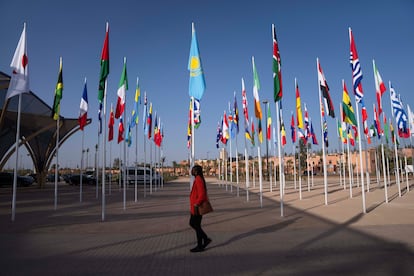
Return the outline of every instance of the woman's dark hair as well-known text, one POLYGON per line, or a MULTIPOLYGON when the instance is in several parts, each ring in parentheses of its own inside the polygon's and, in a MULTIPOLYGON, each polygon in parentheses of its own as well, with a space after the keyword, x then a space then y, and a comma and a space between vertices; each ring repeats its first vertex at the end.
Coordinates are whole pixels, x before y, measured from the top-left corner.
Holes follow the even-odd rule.
POLYGON ((195 165, 194 164, 193 169, 195 173, 195 176, 197 176, 197 175, 201 177, 203 181, 205 189, 207 190, 206 183, 205 179, 203 175, 203 170, 201 166, 199 165, 195 165))

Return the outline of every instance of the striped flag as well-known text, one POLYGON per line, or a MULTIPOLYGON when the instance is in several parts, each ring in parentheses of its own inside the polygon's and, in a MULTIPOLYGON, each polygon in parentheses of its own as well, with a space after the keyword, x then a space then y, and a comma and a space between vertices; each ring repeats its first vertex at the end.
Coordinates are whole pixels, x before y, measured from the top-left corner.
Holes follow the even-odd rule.
POLYGON ((318 59, 317 61, 318 69, 318 80, 321 91, 325 107, 327 111, 328 116, 330 116, 335 119, 334 106, 329 93, 329 88, 320 64, 318 59))
POLYGON ((112 141, 113 140, 114 132, 114 125, 115 121, 114 117, 114 113, 113 108, 111 103, 111 109, 110 113, 108 126, 109 130, 108 135, 108 142, 112 141))
POLYGON ((271 128, 272 122, 270 109, 268 106, 267 110, 268 112, 267 117, 267 137, 266 137, 269 142, 271 138, 271 128))
POLYGON ((136 91, 135 92, 134 103, 134 107, 132 111, 131 123, 131 128, 136 127, 134 126, 138 125, 139 119, 138 111, 140 102, 140 97, 141 93, 140 90, 139 81, 137 77, 136 91))
POLYGON ((291 135, 292 143, 295 143, 296 141, 296 130, 295 125, 293 112, 292 111, 291 124, 291 135))
POLYGON ((119 118, 123 113, 125 108, 125 104, 126 92, 128 89, 128 82, 126 64, 126 58, 124 58, 124 63, 120 81, 117 93, 118 97, 117 102, 115 114, 115 118, 119 118))
POLYGON ((124 130, 123 120, 121 116, 120 118, 118 130, 118 144, 124 140, 124 134, 125 128, 124 130))
POLYGON ((301 106, 301 102, 299 88, 297 82, 296 85, 296 109, 297 125, 298 129, 302 129, 304 127, 302 113, 301 106))
POLYGON ((253 74, 254 80, 253 93, 255 105, 255 116, 256 118, 261 120, 262 118, 262 113, 260 103, 259 94, 260 84, 256 68, 254 60, 254 57, 252 57, 253 74))
POLYGON ((400 97, 397 97, 397 95, 390 82, 390 94, 392 107, 394 115, 397 125, 398 135, 403 138, 409 138, 410 134, 410 132, 408 122, 408 117, 403 107, 400 97))
POLYGON ((374 77, 375 81, 376 95, 378 107, 378 116, 380 116, 382 112, 382 103, 381 98, 384 93, 385 93, 386 89, 385 85, 377 68, 375 62, 375 60, 373 60, 373 65, 374 77))
POLYGON ((351 28, 349 28, 350 50, 350 63, 352 70, 353 85, 353 89, 357 102, 359 102, 363 101, 363 96, 364 96, 362 88, 362 83, 361 83, 363 76, 356 48, 354 39, 351 28))
POLYGON ((357 125, 357 122, 355 118, 355 114, 352 105, 346 86, 345 82, 343 80, 343 92, 342 111, 342 121, 348 123, 348 124, 357 125))
POLYGON ((85 125, 86 125, 87 119, 88 103, 87 90, 87 86, 86 77, 85 80, 83 93, 81 99, 80 105, 80 109, 78 121, 79 121, 80 130, 83 130, 85 125))

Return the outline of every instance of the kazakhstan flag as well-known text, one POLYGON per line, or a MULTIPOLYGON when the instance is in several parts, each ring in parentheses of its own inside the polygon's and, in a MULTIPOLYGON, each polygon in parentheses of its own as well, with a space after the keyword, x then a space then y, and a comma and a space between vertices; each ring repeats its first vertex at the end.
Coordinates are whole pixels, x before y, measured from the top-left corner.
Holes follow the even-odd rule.
POLYGON ((194 27, 194 23, 192 23, 192 38, 190 52, 189 57, 188 70, 190 71, 189 88, 189 96, 194 98, 201 101, 205 88, 205 83, 204 74, 202 68, 201 59, 200 59, 198 46, 195 29, 194 27))

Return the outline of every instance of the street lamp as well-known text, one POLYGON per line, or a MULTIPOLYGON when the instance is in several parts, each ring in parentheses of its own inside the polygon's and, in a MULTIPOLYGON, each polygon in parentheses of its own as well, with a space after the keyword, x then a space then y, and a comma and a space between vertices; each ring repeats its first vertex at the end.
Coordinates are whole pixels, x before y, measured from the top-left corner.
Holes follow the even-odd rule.
MULTIPOLYGON (((266 140, 266 159, 267 175, 267 179, 269 182, 270 178, 269 169, 268 150, 268 142, 267 138, 268 136, 267 123, 267 118, 266 121, 266 140)), ((269 101, 264 99, 262 103, 265 105, 265 116, 267 116, 267 110, 269 101)))

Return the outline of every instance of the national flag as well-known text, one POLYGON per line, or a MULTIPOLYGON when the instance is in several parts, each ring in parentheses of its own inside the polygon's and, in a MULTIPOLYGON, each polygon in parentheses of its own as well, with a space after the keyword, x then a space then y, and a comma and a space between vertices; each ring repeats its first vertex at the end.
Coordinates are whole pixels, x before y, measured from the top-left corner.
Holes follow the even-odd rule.
POLYGON ((131 126, 130 122, 127 122, 127 126, 125 138, 125 142, 127 143, 128 147, 130 147, 132 143, 132 139, 131 126))
POLYGON ((399 144, 399 143, 396 136, 395 135, 394 128, 392 122, 390 122, 390 127, 391 137, 392 143, 395 143, 393 144, 397 143, 398 146, 399 144))
POLYGON ((158 117, 157 119, 157 115, 156 115, 154 123, 154 142, 156 146, 160 147, 161 145, 162 138, 161 135, 161 131, 159 127, 160 123, 160 118, 158 117))
POLYGON ((314 131, 312 121, 310 124, 310 134, 312 138, 312 142, 314 145, 318 145, 318 143, 315 132, 314 131))
POLYGON ((281 60, 280 55, 277 38, 274 24, 272 24, 273 49, 273 71, 274 93, 274 101, 276 102, 282 99, 283 92, 282 90, 282 86, 281 65, 281 60))
POLYGON ((128 82, 126 64, 126 58, 124 58, 124 63, 120 81, 119 84, 117 93, 118 97, 117 102, 115 114, 115 118, 119 118, 123 113, 125 108, 125 104, 126 92, 128 89, 128 82))
POLYGON ((344 135, 343 129, 342 126, 342 121, 341 123, 338 119, 337 123, 338 133, 339 138, 341 139, 342 143, 346 144, 347 142, 345 141, 347 141, 345 136, 344 135))
POLYGON ((308 139, 309 137, 310 139, 311 135, 309 127, 309 118, 306 104, 304 104, 304 113, 305 111, 304 119, 304 123, 305 127, 304 132, 305 130, 304 134, 305 134, 308 139))
POLYGON ((62 98, 63 88, 62 66, 62 58, 60 58, 60 62, 59 69, 58 79, 55 90, 55 94, 52 112, 52 117, 55 121, 56 120, 59 118, 60 114, 60 102, 62 98))
POLYGON ((281 145, 284 146, 285 146, 287 142, 286 135, 285 127, 283 121, 281 124, 281 133, 280 131, 281 139, 281 145))
POLYGON ((292 111, 291 124, 291 135, 292 143, 294 144, 296 141, 296 130, 295 125, 293 112, 292 111))
POLYGON ((262 125, 261 120, 258 120, 258 138, 260 143, 264 142, 263 141, 263 136, 262 125))
POLYGON ((138 125, 139 119, 138 111, 140 102, 140 94, 141 94, 140 90, 139 81, 137 77, 136 91, 135 92, 134 103, 134 107, 132 111, 131 123, 131 128, 136 127, 134 126, 138 125))
POLYGON ((234 93, 234 98, 233 113, 233 117, 232 132, 236 134, 236 136, 239 132, 239 114, 237 102, 236 95, 236 93, 234 93))
POLYGON ((252 146, 255 146, 255 137, 254 139, 255 135, 255 128, 253 120, 253 118, 251 118, 251 140, 252 146))
POLYGON ((248 107, 248 103, 246 93, 244 81, 243 77, 242 80, 242 103, 244 118, 245 126, 248 127, 249 123, 248 107))
MULTIPOLYGON (((189 118, 187 126, 187 148, 190 148, 191 144, 192 129, 191 124, 191 110, 190 110, 189 114, 189 118)), ((191 107, 189 108, 191 109, 191 107)), ((191 103, 190 104, 191 106, 191 103)))
POLYGON ((259 95, 260 84, 256 68, 255 66, 254 57, 252 57, 253 74, 254 80, 253 92, 255 107, 255 116, 256 118, 261 120, 262 118, 262 114, 260 102, 259 95))
POLYGON ((144 136, 147 136, 148 134, 147 115, 148 117, 147 102, 147 96, 145 91, 144 96, 144 103, 142 119, 143 123, 144 136))
POLYGON ((103 103, 104 96, 105 90, 105 82, 109 73, 109 26, 107 22, 106 31, 106 32, 103 46, 101 54, 100 66, 100 76, 98 94, 98 99, 99 103, 103 103))
POLYGON ((152 107, 152 103, 150 103, 149 111, 148 114, 147 119, 148 135, 148 139, 150 139, 152 135, 152 107))
POLYGON ((194 23, 192 23, 192 36, 190 52, 189 56, 188 69, 190 71, 189 88, 189 96, 194 98, 198 100, 201 100, 206 87, 204 76, 204 72, 203 72, 201 60, 200 58, 198 45, 194 23))
POLYGON ((353 110, 351 101, 349 96, 348 93, 345 82, 343 80, 343 93, 342 112, 342 121, 343 121, 349 124, 356 125, 357 125, 357 122, 355 118, 354 110, 353 110))
MULTIPOLYGON (((200 101, 194 98, 193 105, 193 109, 189 111, 194 113, 194 128, 196 129, 200 126, 201 122, 201 114, 200 105, 200 101)), ((191 104, 191 98, 190 100, 190 106, 191 104)), ((190 119, 191 120, 191 116, 190 119)), ((191 121, 190 122, 191 125, 191 121)))
POLYGON ((378 116, 380 116, 382 112, 382 103, 381 98, 384 93, 385 93, 386 89, 386 87, 377 68, 375 64, 375 62, 373 59, 373 65, 374 77, 375 81, 376 95, 378 106, 378 116))
POLYGON ((386 118, 385 113, 383 114, 384 130, 384 131, 385 136, 386 140, 387 145, 389 141, 389 126, 388 126, 386 118))
POLYGON ((328 129, 326 120, 324 117, 323 124, 323 139, 326 147, 330 146, 329 145, 328 138, 328 129))
POLYGON ((228 139, 230 138, 229 133, 229 126, 227 116, 225 110, 224 112, 222 124, 222 142, 223 144, 227 144, 228 139))
POLYGON ((113 140, 114 130, 114 124, 115 122, 113 108, 111 103, 111 109, 110 113, 108 126, 109 130, 108 135, 108 142, 112 141, 113 140))
POLYGON ((357 102, 359 102, 363 101, 363 97, 364 95, 363 93, 361 79, 362 81, 363 76, 356 48, 354 39, 351 28, 349 28, 350 50, 350 64, 352 69, 353 83, 353 89, 357 102))
POLYGON ((408 117, 403 107, 400 97, 397 97, 397 95, 390 82, 390 94, 392 107, 394 115, 397 125, 398 135, 403 138, 409 138, 410 134, 410 132, 408 122, 408 117))
POLYGON ((348 140, 349 140, 351 145, 354 146, 355 146, 355 141, 353 136, 352 133, 350 126, 348 126, 348 140))
POLYGON ((85 78, 85 80, 83 92, 81 99, 80 106, 79 118, 78 118, 80 130, 82 130, 83 131, 85 124, 86 126, 87 120, 88 103, 87 90, 87 83, 85 78))
POLYGON ((369 129, 370 138, 371 137, 375 137, 377 136, 377 132, 375 124, 375 121, 373 126, 372 124, 369 129))
POLYGON ((323 72, 321 66, 319 62, 319 60, 317 60, 318 70, 318 80, 319 84, 322 94, 325 107, 327 111, 327 114, 333 118, 335 118, 334 107, 334 106, 329 93, 329 88, 323 72))
MULTIPOLYGON (((271 114, 269 106, 268 106, 267 111, 267 140, 270 141, 271 137, 271 129, 272 121, 271 114)), ((266 104, 268 105, 270 104, 266 104)))
POLYGON ((220 122, 218 122, 217 127, 216 142, 216 148, 219 148, 219 143, 221 139, 222 135, 221 126, 220 127, 220 122))
POLYGON ((20 37, 18 44, 11 62, 10 66, 12 70, 12 74, 10 80, 5 100, 7 100, 12 97, 20 94, 29 92, 29 78, 27 49, 26 40, 26 24, 24 24, 23 30, 20 37))
POLYGON ((378 114, 376 108, 375 104, 373 108, 374 116, 374 125, 377 131, 378 135, 378 139, 380 139, 380 138, 383 133, 381 129, 381 124, 379 120, 378 114))
POLYGON ((300 139, 302 139, 303 142, 306 146, 307 142, 307 138, 303 131, 304 130, 299 128, 298 131, 298 135, 300 139))
POLYGON ((106 27, 106 32, 103 46, 101 54, 100 67, 100 76, 98 90, 98 98, 99 108, 98 112, 99 128, 99 134, 103 133, 102 132, 102 125, 103 103, 105 95, 106 83, 107 77, 109 74, 109 25, 107 22, 106 27))
POLYGON ((409 105, 407 103, 408 115, 408 123, 411 135, 414 135, 414 114, 411 109, 409 105))
POLYGON ((365 103, 362 103, 362 106, 361 110, 362 116, 363 130, 365 135, 368 135, 368 122, 367 124, 368 117, 366 108, 364 104, 365 103))
POLYGON ((358 130, 357 126, 353 125, 351 126, 353 131, 354 131, 354 134, 355 140, 358 140, 359 138, 358 130))
POLYGON ((123 120, 121 116, 120 118, 118 132, 118 144, 124 140, 124 129, 123 120))
POLYGON ((301 104, 299 88, 297 82, 296 84, 296 111, 297 125, 298 129, 302 129, 304 127, 302 115, 301 104))

